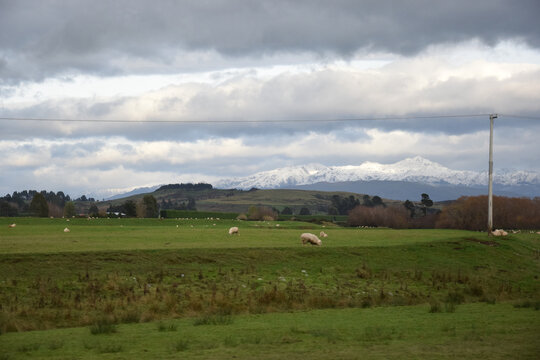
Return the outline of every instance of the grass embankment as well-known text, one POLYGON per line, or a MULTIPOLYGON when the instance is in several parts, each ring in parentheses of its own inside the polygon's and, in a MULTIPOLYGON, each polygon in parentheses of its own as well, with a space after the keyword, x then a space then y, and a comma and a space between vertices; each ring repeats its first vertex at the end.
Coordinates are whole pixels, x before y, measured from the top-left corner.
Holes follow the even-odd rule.
POLYGON ((205 220, 104 219, 100 220, 16 219, 17 228, 6 227, 14 219, 0 219, 0 332, 0 348, 6 348, 9 359, 24 356, 57 358, 60 353, 68 357, 89 358, 97 356, 121 358, 175 358, 179 353, 207 358, 254 357, 269 358, 286 357, 353 358, 369 353, 372 358, 458 357, 495 358, 518 354, 524 359, 538 350, 531 334, 537 334, 540 321, 537 309, 539 305, 539 235, 525 233, 488 241, 485 234, 462 231, 323 228, 330 235, 321 247, 302 247, 298 236, 305 231, 319 233, 321 226, 296 222, 249 222, 205 220), (82 329, 63 329, 18 333, 13 332, 85 325, 82 329), (241 236, 228 236, 227 227, 239 224, 241 236), (99 333, 117 330, 109 334, 91 335, 90 328, 99 333), (72 231, 63 234, 66 225, 72 231))

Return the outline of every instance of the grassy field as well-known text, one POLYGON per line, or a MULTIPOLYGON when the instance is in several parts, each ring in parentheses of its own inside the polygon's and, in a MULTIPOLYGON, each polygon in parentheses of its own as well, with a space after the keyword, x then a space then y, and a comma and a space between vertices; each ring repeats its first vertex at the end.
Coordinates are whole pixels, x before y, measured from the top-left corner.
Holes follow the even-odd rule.
POLYGON ((405 230, 341 228, 332 224, 318 225, 294 221, 288 222, 254 222, 230 220, 202 219, 181 220, 137 219, 70 219, 19 218, 15 219, 0 219, 0 254, 13 253, 41 253, 131 250, 205 248, 297 248, 300 243, 300 233, 307 231, 318 233, 323 230, 331 236, 324 240, 324 247, 390 246, 438 241, 460 240, 466 237, 484 239, 484 235, 478 233, 452 230, 405 230), (229 236, 228 229, 232 226, 238 226, 241 234, 237 237, 229 236), (9 222, 17 222, 17 228, 7 228, 9 222), (66 227, 70 229, 69 233, 62 232, 66 227))
POLYGON ((540 270, 540 235, 528 233, 514 234, 502 239, 488 239, 484 233, 448 230, 357 229, 297 222, 242 222, 230 220, 84 219, 5 219, 0 219, 0 343, 0 359, 35 358, 232 358, 298 358, 308 356, 312 358, 535 358, 539 349, 536 339, 540 329, 540 270), (321 247, 302 246, 298 235, 307 231, 319 234, 322 229, 329 234, 321 247), (240 227, 240 236, 229 236, 227 230, 232 225, 240 227))

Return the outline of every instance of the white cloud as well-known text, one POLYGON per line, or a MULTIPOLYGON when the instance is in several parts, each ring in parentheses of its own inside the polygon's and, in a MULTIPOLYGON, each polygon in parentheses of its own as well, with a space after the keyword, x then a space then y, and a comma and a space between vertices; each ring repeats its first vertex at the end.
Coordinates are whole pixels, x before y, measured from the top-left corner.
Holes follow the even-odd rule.
MULTIPOLYGON (((374 161, 390 163, 412 156, 419 155, 456 169, 486 169, 488 133, 487 128, 480 131, 450 136, 444 133, 426 133, 398 130, 365 129, 351 128, 323 133, 307 131, 303 136, 287 136, 275 139, 265 137, 263 133, 252 139, 239 138, 231 139, 224 138, 202 139, 194 141, 136 141, 121 137, 107 138, 63 139, 50 140, 38 139, 21 142, 6 140, 0 141, 0 150, 9 152, 11 156, 0 159, 0 170, 3 179, 0 193, 12 192, 13 183, 20 190, 24 188, 61 190, 74 195, 85 193, 101 198, 136 187, 169 183, 206 181, 211 183, 222 177, 245 176, 257 172, 285 166, 312 163, 322 163, 326 165, 358 165, 365 161, 374 161)), ((529 133, 521 134, 517 130, 502 132, 496 128, 495 149, 495 168, 515 168, 516 158, 524 162, 529 170, 538 170, 537 158, 540 148, 534 135, 529 133)))
MULTIPOLYGON (((230 77, 224 76, 214 83, 204 81, 170 84, 157 90, 145 91, 143 87, 139 95, 102 97, 63 98, 57 97, 46 102, 34 101, 29 98, 22 102, 7 100, 3 108, 11 113, 37 117, 55 117, 81 119, 160 120, 167 121, 293 119, 328 119, 358 117, 406 116, 412 114, 468 114, 497 112, 510 114, 539 113, 540 109, 537 95, 540 91, 540 63, 518 63, 492 62, 482 59, 457 65, 440 58, 425 56, 411 59, 400 59, 381 67, 362 69, 353 65, 325 66, 306 72, 288 69, 271 76, 253 71, 230 77)), ((26 126, 18 132, 18 124, 10 123, 10 131, 17 136, 60 136, 113 135, 153 139, 156 134, 145 126, 134 126, 103 124, 55 124, 46 128, 36 127, 34 132, 26 126)), ((211 126, 203 129, 205 136, 238 137, 237 130, 229 126, 211 126)), ((443 131, 470 132, 467 125, 457 122, 443 131)), ((185 140, 187 135, 194 141, 193 134, 202 132, 186 125, 188 131, 181 130, 179 135, 185 140)), ((119 78, 119 88, 132 84, 131 80, 124 83, 119 78)), ((300 126, 291 124, 282 131, 287 132, 300 126)), ((377 123, 366 124, 361 126, 380 127, 377 123)), ((100 86, 110 87, 110 83, 105 81, 100 86)), ((170 132, 158 136, 173 136, 170 132)), ((409 129, 416 126, 409 122, 409 129)), ((280 132, 277 126, 273 132, 280 132)), ((157 87, 157 83, 147 87, 157 87)))

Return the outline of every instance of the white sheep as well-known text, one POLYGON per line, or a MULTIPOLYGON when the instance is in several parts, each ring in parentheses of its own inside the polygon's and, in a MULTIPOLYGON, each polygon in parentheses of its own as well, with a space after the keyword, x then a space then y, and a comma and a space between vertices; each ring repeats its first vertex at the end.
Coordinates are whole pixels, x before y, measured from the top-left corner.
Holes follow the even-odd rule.
POLYGON ((320 237, 323 238, 328 237, 328 235, 323 231, 320 232, 320 237))
POLYGON ((16 226, 16 224, 14 223, 10 224, 7 226, 10 228, 15 228, 16 226))
POLYGON ((307 243, 318 246, 321 246, 322 242, 316 235, 309 233, 302 233, 300 237, 302 241, 303 246, 304 245, 307 243))
POLYGON ((492 234, 495 236, 507 236, 508 234, 507 232, 502 229, 497 229, 493 231, 492 230, 492 234))
POLYGON ((237 234, 238 236, 239 232, 239 228, 237 227, 231 227, 229 230, 229 235, 237 234))
POLYGON ((66 227, 64 230, 65 233, 70 232, 70 229, 66 227))

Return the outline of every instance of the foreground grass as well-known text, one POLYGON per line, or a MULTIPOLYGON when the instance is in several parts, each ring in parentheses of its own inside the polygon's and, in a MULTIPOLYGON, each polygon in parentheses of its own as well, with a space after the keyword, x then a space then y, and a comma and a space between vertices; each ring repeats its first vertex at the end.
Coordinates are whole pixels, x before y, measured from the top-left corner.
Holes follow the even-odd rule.
POLYGON ((540 312, 531 308, 515 308, 508 304, 462 304, 452 313, 430 313, 428 306, 385 307, 365 309, 318 310, 314 311, 240 316, 232 316, 226 321, 202 322, 192 319, 172 320, 139 324, 119 325, 114 332, 93 334, 88 327, 4 334, 0 336, 1 359, 169 359, 248 359, 252 358, 265 359, 338 359, 420 359, 536 359, 540 348, 537 337, 540 332, 540 312))
POLYGON ((329 234, 322 247, 300 246, 299 234, 306 231, 318 233, 323 226, 298 222, 242 222, 211 219, 172 220, 142 219, 4 219, 0 223, 0 360, 23 358, 206 358, 313 358, 487 358, 534 358, 538 350, 536 339, 539 330, 540 284, 540 235, 524 233, 493 240, 480 233, 446 230, 345 229, 326 224, 324 230, 329 234), (227 229, 233 225, 240 225, 240 236, 228 236, 227 229), (11 222, 17 222, 15 229, 6 227, 11 222))
MULTIPOLYGON (((25 235, 15 235, 15 248, 21 251, 0 253, 0 333, 88 325, 103 321, 115 324, 207 315, 279 312, 295 310, 428 304, 440 309, 471 302, 539 301, 539 237, 535 234, 522 234, 493 242, 486 242, 486 238, 475 233, 438 230, 424 231, 404 231, 325 228, 330 235, 323 247, 303 247, 288 238, 288 233, 306 231, 292 226, 311 227, 315 233, 320 227, 308 224, 283 224, 284 229, 276 229, 275 224, 259 223, 257 228, 243 229, 239 237, 228 236, 225 224, 215 229, 212 221, 200 222, 200 239, 177 240, 181 248, 141 250, 108 250, 107 243, 116 242, 123 248, 144 244, 143 240, 130 239, 139 231, 145 232, 150 247, 162 244, 163 233, 177 230, 174 222, 135 220, 122 228, 129 236, 118 234, 116 239, 100 240, 98 235, 115 225, 99 226, 82 219, 80 225, 67 235, 80 234, 75 238, 92 250, 76 252, 71 248, 60 252, 65 244, 64 232, 49 236, 53 252, 38 239, 33 240, 33 253, 28 250, 25 235), (222 243, 211 236, 223 236, 222 243)), ((44 218, 43 225, 22 224, 11 231, 29 232, 29 237, 39 237, 39 230, 46 233, 59 225, 44 218)), ((189 225, 187 232, 194 231, 189 225)))

